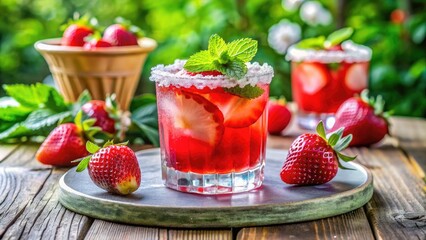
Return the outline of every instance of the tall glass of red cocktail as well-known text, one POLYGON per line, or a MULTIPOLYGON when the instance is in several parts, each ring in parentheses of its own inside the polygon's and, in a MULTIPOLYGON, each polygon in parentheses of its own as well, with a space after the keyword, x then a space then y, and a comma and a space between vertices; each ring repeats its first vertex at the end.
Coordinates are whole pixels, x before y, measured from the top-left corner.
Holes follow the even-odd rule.
POLYGON ((162 176, 166 186, 180 191, 207 194, 233 193, 246 191, 259 187, 263 181, 263 171, 265 163, 265 155, 267 120, 266 106, 269 95, 269 85, 273 76, 273 68, 266 64, 262 65, 255 63, 244 63, 247 68, 246 73, 240 78, 229 77, 215 70, 196 73, 190 72, 184 68, 186 61, 178 60, 169 66, 160 65, 153 68, 151 74, 151 80, 156 82, 156 88, 159 122, 160 142, 162 165, 162 176))

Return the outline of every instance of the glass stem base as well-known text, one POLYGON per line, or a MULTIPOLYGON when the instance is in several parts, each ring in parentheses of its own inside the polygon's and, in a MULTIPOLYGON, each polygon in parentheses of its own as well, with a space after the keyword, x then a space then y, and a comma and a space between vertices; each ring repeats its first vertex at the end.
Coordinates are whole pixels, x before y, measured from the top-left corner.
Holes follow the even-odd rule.
POLYGON ((303 112, 299 111, 297 114, 297 122, 299 126, 303 129, 311 130, 315 130, 318 123, 322 120, 324 124, 324 127, 328 130, 332 128, 335 122, 335 119, 334 114, 330 113, 321 113, 323 114, 315 113, 311 113, 303 112))
POLYGON ((194 193, 207 195, 222 194, 236 193, 249 191, 257 188, 262 185, 264 178, 264 163, 258 166, 245 171, 221 174, 201 174, 189 172, 182 172, 166 166, 162 165, 162 175, 164 184, 168 187, 183 192, 194 193))

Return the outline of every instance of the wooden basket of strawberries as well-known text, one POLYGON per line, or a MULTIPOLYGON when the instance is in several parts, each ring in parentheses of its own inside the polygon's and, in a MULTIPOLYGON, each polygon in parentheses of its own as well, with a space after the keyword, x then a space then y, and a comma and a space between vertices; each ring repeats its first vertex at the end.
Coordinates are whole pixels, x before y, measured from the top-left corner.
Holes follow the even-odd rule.
POLYGON ((137 27, 133 26, 126 22, 121 21, 106 28, 102 36, 89 21, 90 20, 85 17, 73 22, 66 28, 62 38, 41 40, 35 43, 35 47, 43 56, 47 62, 54 79, 66 101, 76 101, 79 95, 87 88, 94 99, 104 99, 111 94, 115 94, 121 109, 126 110, 129 106, 137 87, 144 63, 148 54, 156 48, 157 44, 155 40, 145 37, 141 37, 137 27))

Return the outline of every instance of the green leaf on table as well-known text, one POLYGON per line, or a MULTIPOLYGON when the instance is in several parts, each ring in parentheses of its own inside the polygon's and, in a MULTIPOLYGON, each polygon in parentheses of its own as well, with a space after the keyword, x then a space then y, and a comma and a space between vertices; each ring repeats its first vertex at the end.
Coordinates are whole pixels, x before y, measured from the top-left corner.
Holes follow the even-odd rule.
MULTIPOLYGON (((6 130, 0 133, 0 141, 4 141, 9 139, 16 138, 24 136, 28 135, 26 134, 28 133, 32 134, 33 133, 20 123, 17 123, 15 124, 6 130)), ((30 136, 32 136, 31 134, 30 136)))
POLYGON ((72 115, 70 111, 68 111, 57 113, 49 109, 40 109, 33 111, 23 123, 25 127, 34 132, 33 136, 38 135, 47 136, 53 128, 57 126, 59 122, 70 122, 72 119, 72 115))
POLYGON ((324 47, 329 48, 333 46, 335 46, 350 38, 354 32, 352 28, 348 27, 346 28, 342 28, 340 29, 335 31, 329 35, 324 43, 324 47))
POLYGON ((25 107, 20 106, 12 107, 14 106, 10 107, 4 107, 0 108, 0 125, 2 125, 2 122, 5 121, 12 121, 16 122, 23 121, 32 111, 32 110, 25 107))
POLYGON ((156 103, 156 99, 155 95, 150 93, 146 93, 135 97, 133 98, 130 107, 130 111, 132 112, 136 109, 143 106, 154 103, 156 103))
POLYGON ((151 103, 136 109, 132 114, 131 119, 138 132, 130 132, 130 134, 136 134, 147 140, 155 146, 159 146, 158 122, 157 107, 155 103, 151 103))
POLYGON ((52 88, 49 90, 48 97, 45 103, 45 107, 53 110, 57 112, 61 112, 69 110, 68 109, 68 104, 65 103, 64 98, 60 95, 56 89, 52 88))
POLYGON ((13 98, 19 103, 24 106, 29 108, 36 109, 40 107, 44 107, 45 104, 48 100, 51 91, 54 87, 39 83, 32 85, 19 84, 9 85, 4 85, 4 89, 9 96, 13 98))

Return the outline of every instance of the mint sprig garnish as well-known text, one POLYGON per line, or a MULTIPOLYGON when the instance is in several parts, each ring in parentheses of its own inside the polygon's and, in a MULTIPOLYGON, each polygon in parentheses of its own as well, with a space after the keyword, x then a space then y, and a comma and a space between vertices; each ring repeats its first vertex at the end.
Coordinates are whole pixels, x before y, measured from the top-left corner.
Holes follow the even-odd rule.
POLYGON ((308 38, 303 40, 298 43, 297 42, 297 47, 303 49, 315 49, 317 50, 330 48, 334 46, 338 45, 351 37, 353 33, 353 29, 349 27, 345 28, 343 28, 335 31, 326 37, 325 36, 321 36, 312 38, 308 38))
MULTIPOLYGON (((201 51, 191 56, 184 66, 184 69, 193 73, 197 73, 207 71, 218 71, 227 76, 238 80, 243 78, 248 71, 246 63, 253 59, 257 51, 258 42, 249 38, 243 38, 226 43, 219 35, 215 34, 210 37, 209 41, 208 50, 201 51)), ((253 99, 263 94, 264 90, 260 87, 248 85, 242 88, 238 87, 228 88, 224 90, 230 93, 244 98, 253 99)))
POLYGON ((216 70, 229 77, 239 79, 243 78, 247 72, 247 67, 245 63, 250 61, 255 55, 257 51, 257 41, 247 38, 240 39, 227 43, 218 35, 215 34, 210 37, 209 42, 208 50, 199 52, 191 56, 186 63, 184 67, 187 71, 195 73, 206 71, 212 71, 216 70))

